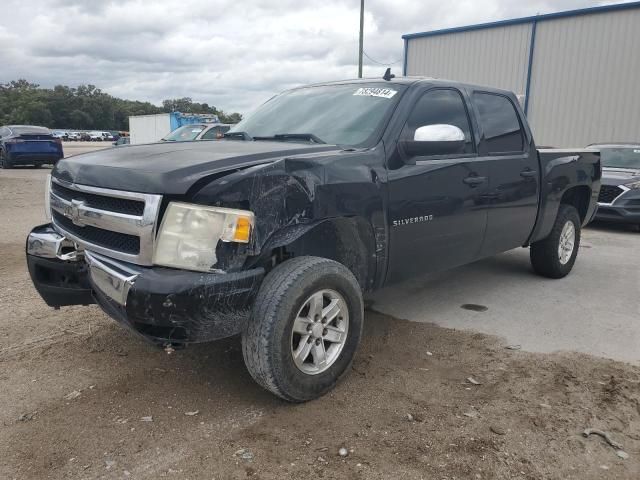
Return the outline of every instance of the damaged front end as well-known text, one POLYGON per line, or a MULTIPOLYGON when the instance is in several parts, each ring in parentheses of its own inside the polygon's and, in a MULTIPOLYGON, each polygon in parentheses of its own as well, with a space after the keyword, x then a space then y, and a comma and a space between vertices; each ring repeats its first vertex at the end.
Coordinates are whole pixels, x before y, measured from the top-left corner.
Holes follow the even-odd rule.
POLYGON ((27 239, 27 261, 31 277, 37 290, 48 305, 54 307, 96 303, 110 316, 146 339, 158 345, 204 342, 231 336, 241 332, 249 316, 251 305, 264 275, 264 270, 260 268, 227 274, 192 272, 159 267, 145 267, 110 258, 78 247, 74 241, 67 238, 49 224, 35 228, 27 239))
POLYGON ((340 163, 341 153, 335 150, 310 154, 241 168, 200 178, 182 195, 164 195, 109 189, 76 184, 53 175, 49 194, 52 223, 35 228, 27 239, 27 261, 34 285, 47 304, 53 307, 97 303, 108 315, 155 344, 170 345, 212 341, 241 333, 246 327, 254 301, 264 277, 274 265, 292 256, 313 255, 336 260, 352 270, 364 291, 372 287, 380 258, 372 227, 383 228, 381 196, 370 170, 338 167, 339 177, 328 183, 326 162, 340 163), (229 233, 227 219, 244 218, 245 236, 229 233), (226 219, 217 223, 219 230, 201 228, 208 220, 199 213, 226 219), (187 211, 196 211, 199 225, 183 221, 187 211), (194 247, 184 255, 176 255, 176 245, 194 247), (189 263, 197 253, 199 261, 189 263), (200 229, 197 239, 193 232, 200 229))

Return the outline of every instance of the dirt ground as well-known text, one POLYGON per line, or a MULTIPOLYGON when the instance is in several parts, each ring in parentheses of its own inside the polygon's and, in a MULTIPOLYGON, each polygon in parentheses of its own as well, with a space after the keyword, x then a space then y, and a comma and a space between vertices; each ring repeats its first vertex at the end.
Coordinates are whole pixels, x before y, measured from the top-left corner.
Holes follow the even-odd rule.
POLYGON ((46 307, 30 284, 24 261, 24 238, 30 227, 42 222, 44 171, 26 169, 0 173, 0 279, 0 479, 91 478, 280 479, 286 478, 367 479, 636 479, 640 478, 640 367, 576 353, 537 354, 511 349, 495 337, 415 323, 367 310, 364 340, 352 369, 332 394, 304 405, 288 405, 255 386, 244 367, 238 338, 194 347, 169 355, 144 344, 108 319, 97 307, 68 308, 55 311, 46 307), (589 427, 601 429, 622 445, 623 455, 598 436, 582 437, 582 432, 589 427), (349 455, 337 455, 343 446, 349 455))

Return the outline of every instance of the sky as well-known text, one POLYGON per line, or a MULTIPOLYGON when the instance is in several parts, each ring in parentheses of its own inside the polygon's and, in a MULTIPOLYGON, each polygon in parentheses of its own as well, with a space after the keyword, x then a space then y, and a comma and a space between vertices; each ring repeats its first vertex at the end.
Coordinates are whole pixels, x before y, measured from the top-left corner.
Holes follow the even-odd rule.
MULTIPOLYGON (((248 113, 279 91, 303 84, 357 77, 358 56, 359 0, 63 0, 2 0, 0 19, 0 84, 22 77, 41 86, 92 84, 115 96, 158 104, 165 98, 189 97, 198 102, 206 102, 228 112, 248 113)), ((371 59, 365 57, 364 76, 382 76, 386 67, 374 62, 388 64, 397 75, 402 73, 403 34, 620 2, 579 0, 461 0, 448 2, 440 0, 365 0, 364 50, 371 59)))

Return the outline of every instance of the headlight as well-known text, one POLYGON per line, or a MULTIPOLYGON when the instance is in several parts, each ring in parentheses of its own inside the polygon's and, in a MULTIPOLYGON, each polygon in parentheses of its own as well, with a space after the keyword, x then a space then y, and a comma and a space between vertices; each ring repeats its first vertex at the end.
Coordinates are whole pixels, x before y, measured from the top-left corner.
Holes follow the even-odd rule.
POLYGON ((218 241, 229 242, 248 243, 254 223, 254 214, 248 211, 216 207, 211 207, 175 202, 171 202, 166 211, 159 231, 153 259, 153 263, 157 265, 207 272, 217 263, 216 248, 218 241))
POLYGON ((630 189, 640 189, 640 181, 637 181, 629 184, 625 184, 624 186, 630 189))
POLYGON ((48 174, 46 178, 44 203, 45 207, 45 216, 48 222, 51 222, 52 220, 50 201, 51 183, 51 174, 48 174))

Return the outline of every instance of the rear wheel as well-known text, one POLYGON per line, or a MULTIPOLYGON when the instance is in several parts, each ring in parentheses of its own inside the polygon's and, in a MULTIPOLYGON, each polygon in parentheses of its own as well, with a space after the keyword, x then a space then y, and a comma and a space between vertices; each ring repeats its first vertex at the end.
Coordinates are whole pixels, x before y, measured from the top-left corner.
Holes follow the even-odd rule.
POLYGON ((255 302, 251 318, 242 338, 243 352, 246 365, 254 380, 264 388, 287 401, 302 402, 318 398, 333 388, 338 380, 349 368, 360 340, 363 321, 363 303, 361 291, 357 281, 349 269, 334 261, 316 257, 298 257, 283 263, 270 272, 263 282, 255 302))
POLYGON ((580 217, 575 207, 571 205, 561 204, 552 230, 548 237, 531 245, 530 250, 531 263, 536 273, 549 278, 562 278, 569 274, 575 262, 580 244, 581 226, 580 217))
POLYGON ((12 164, 8 157, 8 156, 3 149, 0 149, 0 168, 4 169, 8 169, 12 168, 12 164))

